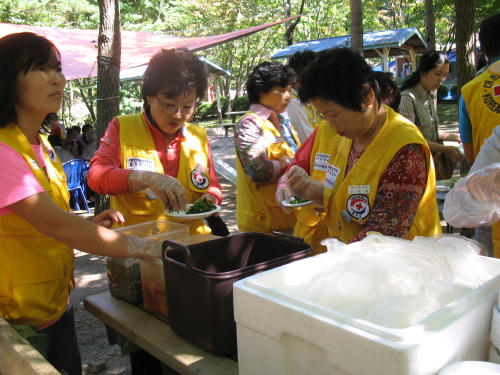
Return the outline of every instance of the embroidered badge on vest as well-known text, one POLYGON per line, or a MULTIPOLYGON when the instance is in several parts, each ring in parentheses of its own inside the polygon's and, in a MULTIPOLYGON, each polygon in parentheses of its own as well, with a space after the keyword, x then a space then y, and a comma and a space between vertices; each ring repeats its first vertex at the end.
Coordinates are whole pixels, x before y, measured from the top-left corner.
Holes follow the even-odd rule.
POLYGON ((500 114, 500 85, 495 84, 498 79, 500 75, 490 75, 483 83, 482 93, 481 94, 484 105, 491 111, 496 114, 500 114))
POLYGON ((191 173, 191 181, 196 188, 201 190, 205 189, 209 186, 210 182, 210 181, 209 177, 205 174, 197 170, 193 170, 191 173))
POLYGON ((349 197, 347 201, 346 208, 350 215, 356 219, 360 221, 367 217, 370 212, 369 199, 367 196, 360 194, 356 194, 349 197))
POLYGON ((53 149, 49 147, 46 147, 49 159, 51 162, 55 162, 56 160, 56 155, 53 149))

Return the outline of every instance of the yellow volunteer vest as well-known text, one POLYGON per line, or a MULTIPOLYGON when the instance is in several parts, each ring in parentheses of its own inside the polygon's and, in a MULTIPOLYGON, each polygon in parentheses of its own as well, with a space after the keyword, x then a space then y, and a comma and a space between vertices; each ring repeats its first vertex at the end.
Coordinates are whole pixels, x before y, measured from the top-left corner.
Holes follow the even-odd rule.
MULTIPOLYGON (((0 315, 11 324, 32 325, 40 325, 48 323, 60 317, 66 309, 70 292, 75 286, 73 275, 74 267, 74 254, 72 249, 50 237, 44 235, 15 213, 0 216, 0 315)), ((30 167, 43 188, 61 209, 69 211, 69 197, 64 170, 55 152, 44 136, 39 135, 44 148, 46 172, 41 167, 30 144, 23 133, 17 126, 11 124, 6 128, 0 130, 0 142, 7 144, 18 152, 30 167)))
MULTIPOLYGON (((305 107, 309 122, 313 128, 314 129, 322 124, 324 124, 328 125, 326 121, 319 113, 316 109, 312 103, 303 103, 305 107)), ((292 99, 295 99, 300 100, 297 95, 295 95, 292 91, 291 94, 292 99)))
MULTIPOLYGON (((295 210, 297 217, 297 222, 294 228, 294 235, 304 238, 304 241, 312 246, 313 250, 312 255, 316 255, 324 252, 328 249, 319 243, 328 237, 327 232, 328 224, 325 219, 327 213, 314 210, 315 205, 309 205, 295 210)), ((329 163, 336 131, 325 122, 322 122, 319 126, 311 152, 310 161, 310 177, 315 180, 324 181, 327 167, 329 163)))
MULTIPOLYGON (((472 128, 473 150, 475 159, 476 158, 484 142, 492 133, 494 128, 500 124, 500 75, 492 71, 493 66, 497 69, 500 64, 498 60, 480 75, 462 87, 462 93, 469 116, 472 128)), ((495 258, 500 258, 500 221, 492 225, 492 240, 495 258)))
MULTIPOLYGON (((163 174, 164 170, 154 145, 153 139, 143 113, 119 116, 120 127, 121 167, 125 169, 146 170, 163 174)), ((210 184, 209 171, 208 148, 205 130, 192 124, 186 124, 187 135, 182 141, 178 176, 171 176, 177 178, 186 190, 188 202, 192 203, 207 192, 210 184)), ((205 224, 203 219, 187 220, 177 220, 164 213, 165 208, 160 199, 148 197, 146 190, 134 193, 112 196, 110 200, 110 207, 123 213, 125 220, 125 225, 131 225, 156 220, 165 220, 186 223, 190 228, 189 235, 211 233, 210 228, 205 224)))
POLYGON ((435 173, 429 149, 425 140, 416 126, 386 106, 387 115, 386 120, 379 132, 350 172, 345 177, 345 172, 352 141, 344 137, 336 137, 325 179, 324 196, 324 203, 328 218, 328 233, 330 238, 336 238, 345 243, 349 243, 363 228, 370 216, 378 188, 380 177, 386 170, 389 163, 396 153, 405 145, 414 143, 423 145, 425 150, 428 169, 428 176, 426 188, 417 210, 413 224, 406 237, 410 240, 417 236, 429 236, 441 232, 435 193, 435 173))
MULTIPOLYGON (((247 176, 237 154, 236 159, 237 181, 236 217, 238 229, 244 232, 271 232, 275 230, 283 230, 291 228, 295 225, 296 221, 295 215, 291 214, 285 214, 281 208, 276 204, 275 193, 276 195, 277 182, 266 184, 256 184, 247 176)), ((267 151, 269 160, 276 160, 288 156, 292 157, 293 153, 278 131, 270 121, 265 121, 253 111, 249 111, 245 116, 253 116, 261 128, 264 136, 268 143, 267 151), (282 141, 275 143, 275 140, 281 138, 282 141)), ((298 146, 300 147, 300 143, 295 133, 292 124, 292 130, 298 146)))
POLYGON ((461 90, 469 116, 472 128, 473 147, 474 157, 477 157, 480 149, 486 139, 491 135, 494 128, 500 124, 500 75, 496 73, 491 72, 492 66, 499 67, 500 61, 498 61, 477 77, 463 86, 461 90))

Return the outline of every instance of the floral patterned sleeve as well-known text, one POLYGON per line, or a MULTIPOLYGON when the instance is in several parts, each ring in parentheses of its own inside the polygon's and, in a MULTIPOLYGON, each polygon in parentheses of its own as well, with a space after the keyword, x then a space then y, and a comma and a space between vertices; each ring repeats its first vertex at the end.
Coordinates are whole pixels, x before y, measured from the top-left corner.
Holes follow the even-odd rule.
POLYGON ((236 126, 234 138, 236 153, 246 173, 253 182, 258 183, 265 183, 270 181, 274 172, 274 164, 267 156, 267 142, 264 137, 262 130, 253 116, 245 116, 241 118, 236 126))
POLYGON ((363 239, 368 231, 376 231, 388 236, 405 238, 414 221, 417 209, 425 189, 428 175, 426 158, 423 146, 416 144, 409 144, 400 149, 389 164, 387 170, 382 174, 375 200, 372 213, 364 228, 351 242, 355 242, 363 239))

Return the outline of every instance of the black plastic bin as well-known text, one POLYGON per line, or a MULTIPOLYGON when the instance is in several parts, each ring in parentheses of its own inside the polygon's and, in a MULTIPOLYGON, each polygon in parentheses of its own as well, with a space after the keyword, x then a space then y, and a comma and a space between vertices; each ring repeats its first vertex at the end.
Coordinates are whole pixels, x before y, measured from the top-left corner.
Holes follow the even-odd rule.
POLYGON ((211 352, 220 355, 228 355, 237 352, 236 326, 233 308, 233 283, 247 277, 309 256, 313 250, 309 244, 286 237, 260 233, 245 233, 187 246, 168 240, 163 242, 163 261, 170 326, 175 332, 211 352))

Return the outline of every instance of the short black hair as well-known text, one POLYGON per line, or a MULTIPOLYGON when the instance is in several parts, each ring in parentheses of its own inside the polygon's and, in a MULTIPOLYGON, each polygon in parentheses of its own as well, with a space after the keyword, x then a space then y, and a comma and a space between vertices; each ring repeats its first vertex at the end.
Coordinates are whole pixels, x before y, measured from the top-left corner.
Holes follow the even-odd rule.
POLYGON ((500 55, 500 13, 490 16, 483 20, 480 26, 479 35, 479 40, 481 47, 489 62, 491 63, 491 60, 500 55))
MULTIPOLYGON (((44 37, 30 32, 22 32, 6 35, 0 39, 0 128, 4 128, 10 123, 14 123, 18 120, 15 108, 18 93, 17 80, 20 73, 26 75, 30 70, 44 66, 55 68, 61 66, 61 59, 60 52, 51 41, 44 37)), ((46 117, 42 125, 46 129, 51 125, 46 117)))
POLYGON ((207 81, 208 75, 208 69, 205 63, 190 51, 186 48, 173 48, 171 49, 163 49, 152 57, 144 74, 141 90, 145 109, 148 110, 147 96, 156 96, 160 94, 164 95, 171 99, 175 99, 182 94, 189 94, 194 92, 198 101, 205 97, 208 85, 207 81), (161 91, 166 89, 168 91, 161 91))
POLYGON ((300 77, 302 72, 311 61, 313 61, 316 56, 316 53, 308 49, 304 49, 306 50, 295 52, 289 59, 288 64, 296 73, 300 77))
POLYGON ((318 52, 315 60, 310 63, 302 73, 300 81, 299 96, 304 103, 317 98, 334 102, 349 110, 363 112, 365 108, 364 103, 370 89, 364 85, 368 84, 373 90, 377 99, 380 104, 380 91, 372 69, 360 54, 346 47, 337 47, 318 52))
POLYGON ((86 129, 92 130, 93 128, 91 124, 87 123, 85 123, 82 128, 82 133, 84 133, 88 130, 86 129))
POLYGON ((448 55, 444 52, 431 50, 425 53, 419 59, 416 71, 413 72, 411 76, 406 79, 401 86, 401 91, 411 88, 415 86, 420 82, 421 74, 426 73, 440 65, 445 64, 451 65, 448 55))
POLYGON ((254 104, 260 102, 260 93, 268 93, 274 86, 284 87, 292 85, 296 82, 296 74, 292 68, 277 62, 263 62, 255 67, 251 74, 247 77, 246 87, 249 103, 254 104))

